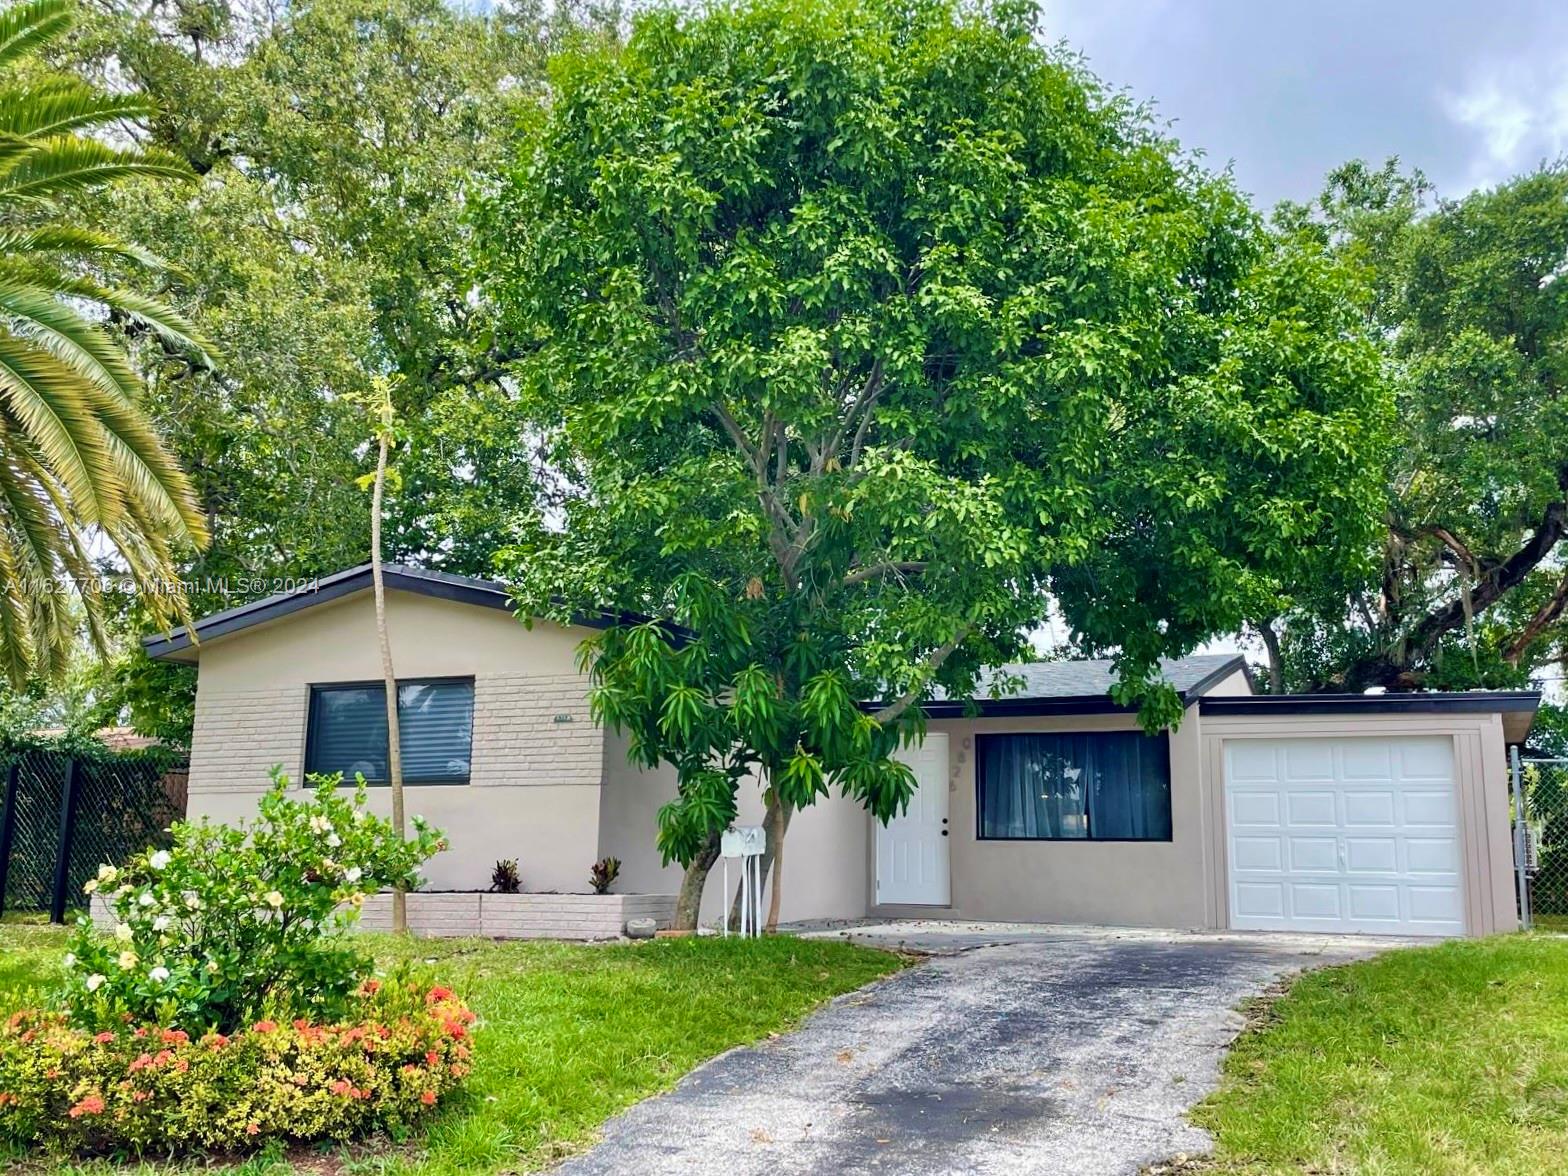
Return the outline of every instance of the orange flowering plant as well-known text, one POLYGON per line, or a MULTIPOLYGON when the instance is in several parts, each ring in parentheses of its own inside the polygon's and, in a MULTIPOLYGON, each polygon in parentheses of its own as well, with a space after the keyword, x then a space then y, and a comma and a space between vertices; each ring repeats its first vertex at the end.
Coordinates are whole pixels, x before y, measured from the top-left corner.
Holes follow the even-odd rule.
POLYGON ((196 1150, 239 1151, 273 1137, 296 1142, 354 1137, 379 1129, 400 1137, 467 1076, 474 1014, 450 991, 406 972, 381 981, 367 979, 352 993, 347 1021, 261 1019, 229 1033, 127 1024, 95 1031, 77 1026, 59 1012, 23 1010, 0 1022, 0 1140, 57 1153, 171 1153, 196 1150))

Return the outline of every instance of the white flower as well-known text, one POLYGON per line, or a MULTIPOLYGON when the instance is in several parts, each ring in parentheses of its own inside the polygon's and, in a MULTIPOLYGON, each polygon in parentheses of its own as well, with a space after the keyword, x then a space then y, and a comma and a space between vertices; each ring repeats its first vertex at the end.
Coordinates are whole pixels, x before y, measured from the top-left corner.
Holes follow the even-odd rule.
POLYGON ((86 988, 90 992, 96 991, 106 980, 106 975, 95 973, 87 977, 85 983, 86 988))
POLYGON ((130 884, 126 883, 117 888, 114 893, 115 897, 121 897, 130 892, 133 888, 130 884))
POLYGON ((362 872, 361 868, 357 866, 349 867, 345 872, 345 879, 350 883, 356 883, 362 878, 362 872))
POLYGON ((329 847, 334 848, 341 846, 342 842, 340 836, 335 832, 331 832, 326 839, 326 843, 329 847))
POLYGON ((216 961, 209 960, 205 966, 206 970, 210 974, 216 974, 219 970, 219 966, 216 961))
POLYGON ((128 970, 134 967, 137 963, 139 958, 135 952, 130 950, 127 950, 119 954, 117 961, 120 968, 128 970))
POLYGON ((187 907, 192 910, 200 910, 202 905, 199 895, 193 891, 186 891, 182 896, 187 907))
POLYGON ((169 971, 166 967, 160 966, 152 968, 149 972, 149 979, 155 983, 162 983, 168 979, 170 975, 169 971))
POLYGON ((366 810, 362 809, 355 809, 353 819, 357 822, 362 822, 367 819, 368 814, 366 810))
POLYGON ((158 850, 149 856, 148 861, 149 867, 154 870, 161 870, 166 868, 171 862, 171 854, 166 850, 158 850))
POLYGON ((156 900, 151 891, 144 891, 138 898, 139 905, 145 908, 153 906, 156 900))
POLYGON ((171 921, 169 916, 161 915, 154 919, 152 926, 155 932, 161 932, 167 929, 171 921))
POLYGON ((84 884, 83 889, 84 893, 91 894, 97 890, 99 882, 95 879, 90 879, 84 884))
POLYGON ((67 952, 62 960, 62 964, 66 969, 70 969, 74 967, 76 962, 76 958, 73 953, 67 952))
POLYGON ((116 867, 110 864, 104 864, 99 867, 97 877, 98 881, 105 884, 114 882, 118 876, 118 872, 116 867))
POLYGON ((284 896, 279 892, 274 890, 268 892, 263 896, 264 900, 267 904, 275 909, 281 907, 284 901, 284 896))
POLYGON ((317 814, 312 816, 309 821, 311 830, 318 833, 325 832, 331 828, 331 821, 324 815, 317 814))
POLYGON ((115 928, 114 934, 117 939, 123 942, 130 942, 134 937, 134 931, 128 923, 121 922, 115 928))

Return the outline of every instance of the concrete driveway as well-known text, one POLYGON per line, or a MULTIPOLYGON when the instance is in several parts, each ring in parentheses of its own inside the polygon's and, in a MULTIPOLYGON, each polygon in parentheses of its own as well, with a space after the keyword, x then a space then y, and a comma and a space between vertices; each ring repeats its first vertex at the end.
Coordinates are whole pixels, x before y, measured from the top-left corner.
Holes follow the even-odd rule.
POLYGON ((566 1174, 758 1173, 1134 1173, 1150 1162, 1209 1149, 1209 1136, 1185 1122, 1184 1111, 1215 1087, 1221 1055, 1243 1024, 1234 1006, 1288 972, 1372 955, 1392 942, 1350 938, 1220 935, 932 924, 892 924, 831 933, 940 953, 909 970, 832 1002, 789 1035, 723 1055, 692 1072, 672 1092, 640 1104, 607 1124, 601 1144, 557 1169, 566 1174))

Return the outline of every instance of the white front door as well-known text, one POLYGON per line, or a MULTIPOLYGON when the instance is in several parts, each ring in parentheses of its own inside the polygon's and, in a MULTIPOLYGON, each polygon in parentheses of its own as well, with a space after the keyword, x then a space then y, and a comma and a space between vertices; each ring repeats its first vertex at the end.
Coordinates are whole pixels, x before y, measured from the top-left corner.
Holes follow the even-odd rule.
POLYGON ((912 768, 917 785, 906 812, 891 819, 886 826, 876 825, 876 902, 880 905, 919 905, 946 906, 950 904, 949 844, 948 737, 945 733, 930 733, 919 746, 904 749, 897 756, 912 768))
POLYGON ((1464 892, 1451 737, 1227 739, 1224 753, 1230 926, 1241 929, 1460 936, 1464 929, 1464 892))

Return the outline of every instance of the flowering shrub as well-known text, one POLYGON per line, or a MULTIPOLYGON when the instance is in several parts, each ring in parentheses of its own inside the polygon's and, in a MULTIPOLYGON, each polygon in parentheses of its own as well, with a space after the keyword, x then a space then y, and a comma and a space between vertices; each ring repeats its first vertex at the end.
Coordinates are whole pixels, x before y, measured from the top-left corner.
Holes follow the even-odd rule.
POLYGON ((179 1028, 121 1027, 99 1031, 73 1027, 63 1013, 21 1011, 0 1022, 0 1141, 62 1153, 171 1152, 200 1149, 239 1150, 273 1137, 296 1141, 346 1138, 382 1128, 399 1137, 461 1081, 469 1069, 471 1011, 448 990, 403 974, 383 982, 367 981, 348 999, 349 1020, 333 1023, 261 1020, 227 1035, 213 1030, 195 1036, 179 1028))
POLYGON ((118 922, 112 935, 98 933, 85 915, 78 923, 65 962, 68 974, 66 1000, 77 1026, 112 1030, 126 1023, 156 1024, 199 1035, 211 1029, 226 1033, 260 1018, 335 1020, 344 1016, 352 993, 370 972, 370 961, 342 934, 357 917, 365 895, 387 886, 418 886, 418 867, 444 845, 439 833, 415 817, 413 838, 399 839, 389 822, 368 813, 363 779, 351 797, 338 792, 339 777, 321 778, 307 799, 290 799, 287 778, 276 768, 256 821, 237 827, 199 821, 175 824, 171 848, 137 855, 122 867, 104 866, 86 888, 105 897, 118 922))

